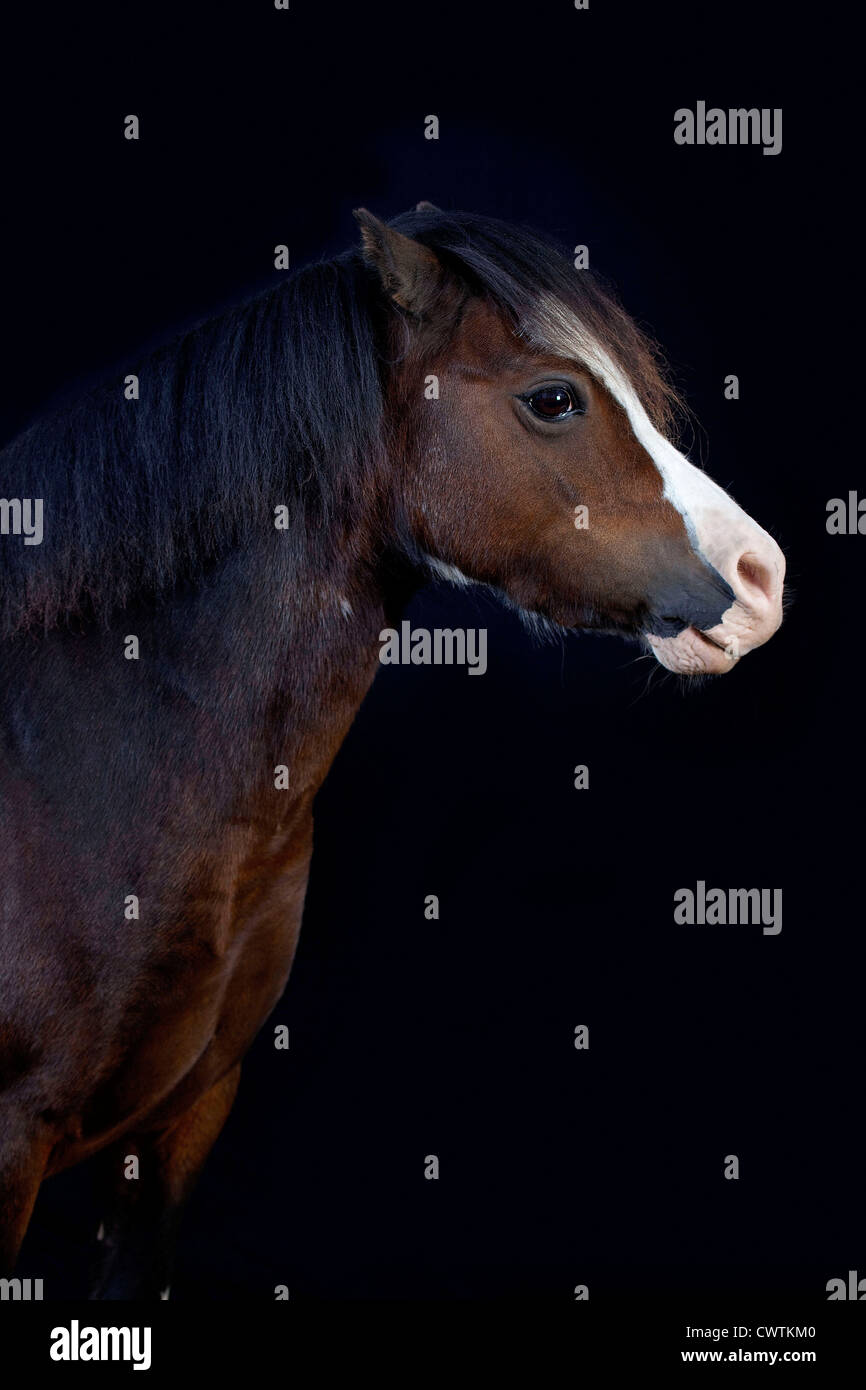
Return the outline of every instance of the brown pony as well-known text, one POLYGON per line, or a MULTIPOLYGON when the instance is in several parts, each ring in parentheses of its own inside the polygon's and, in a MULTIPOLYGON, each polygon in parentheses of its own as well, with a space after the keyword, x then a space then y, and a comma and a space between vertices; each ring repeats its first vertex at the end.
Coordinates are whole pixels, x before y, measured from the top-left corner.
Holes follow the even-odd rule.
POLYGON ((194 330, 59 416, 37 424, 1 454, 4 533, 0 538, 0 792, 4 816, 0 858, 0 1273, 11 1272, 43 1178, 102 1150, 109 1177, 95 1297, 166 1297, 177 1218, 233 1102, 243 1057, 285 987, 298 937, 312 848, 314 798, 379 666, 380 636, 433 573, 490 586, 525 613, 562 628, 597 628, 646 642, 661 663, 682 675, 724 672, 778 628, 785 563, 776 542, 668 441, 674 402, 643 336, 598 284, 535 236, 475 215, 445 214, 425 203, 391 227, 360 211, 361 248, 291 276, 276 289, 194 330), (14 533, 39 500, 45 536, 14 533))

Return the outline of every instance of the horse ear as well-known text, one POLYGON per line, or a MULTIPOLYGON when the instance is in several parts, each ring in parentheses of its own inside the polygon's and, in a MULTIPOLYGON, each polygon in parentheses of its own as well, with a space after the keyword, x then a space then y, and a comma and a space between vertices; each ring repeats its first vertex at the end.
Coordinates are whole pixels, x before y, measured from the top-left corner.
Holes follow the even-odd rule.
POLYGON ((445 278, 445 272, 435 253, 420 243, 391 228, 364 208, 353 211, 361 230, 362 254, 366 263, 377 271, 386 292, 400 307, 418 316, 426 315, 440 294, 445 278))

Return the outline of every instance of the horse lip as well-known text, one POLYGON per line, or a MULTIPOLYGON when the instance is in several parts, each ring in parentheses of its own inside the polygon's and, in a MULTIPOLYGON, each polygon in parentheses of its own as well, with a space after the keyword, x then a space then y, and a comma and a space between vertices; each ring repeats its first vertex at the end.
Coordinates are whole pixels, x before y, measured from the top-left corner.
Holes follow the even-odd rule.
MULTIPOLYGON (((727 645, 709 634, 709 632, 698 627, 693 624, 684 623, 677 633, 672 635, 675 637, 680 637, 687 633, 691 632, 700 639, 726 653, 729 649, 727 645)), ((643 634, 646 635, 656 635, 658 634, 643 634)), ((673 640, 669 638, 661 640, 673 640)))
POLYGON ((645 634, 647 642, 660 664, 673 672, 686 676, 702 674, 720 675, 736 666, 739 660, 736 642, 726 643, 694 625, 688 625, 674 638, 660 638, 650 633, 645 634), (723 654, 724 662, 711 652, 701 653, 702 644, 723 654))
POLYGON ((714 638, 706 631, 693 627, 693 631, 701 638, 724 652, 729 649, 723 643, 714 638))

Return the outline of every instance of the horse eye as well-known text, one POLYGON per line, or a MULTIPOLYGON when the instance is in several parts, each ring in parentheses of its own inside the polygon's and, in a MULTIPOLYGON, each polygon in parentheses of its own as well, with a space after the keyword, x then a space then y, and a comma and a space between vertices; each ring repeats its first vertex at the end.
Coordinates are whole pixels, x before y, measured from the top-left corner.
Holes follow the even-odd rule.
POLYGON ((522 398, 539 418, 550 421, 561 420, 573 414, 583 413, 583 408, 576 400, 573 392, 563 385, 541 387, 522 398))

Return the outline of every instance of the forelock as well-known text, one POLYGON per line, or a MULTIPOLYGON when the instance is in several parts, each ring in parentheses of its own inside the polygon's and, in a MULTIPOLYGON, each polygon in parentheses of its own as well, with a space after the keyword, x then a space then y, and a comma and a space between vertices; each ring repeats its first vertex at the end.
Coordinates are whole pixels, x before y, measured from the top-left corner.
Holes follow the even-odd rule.
POLYGON ((657 345, 620 306, 613 292, 589 269, 576 270, 566 254, 533 232, 475 214, 443 212, 430 208, 398 218, 396 225, 434 249, 474 283, 476 290, 492 300, 525 340, 546 350, 578 358, 611 389, 616 381, 618 398, 626 385, 643 407, 653 425, 669 438, 674 434, 682 403, 667 378, 657 345))

